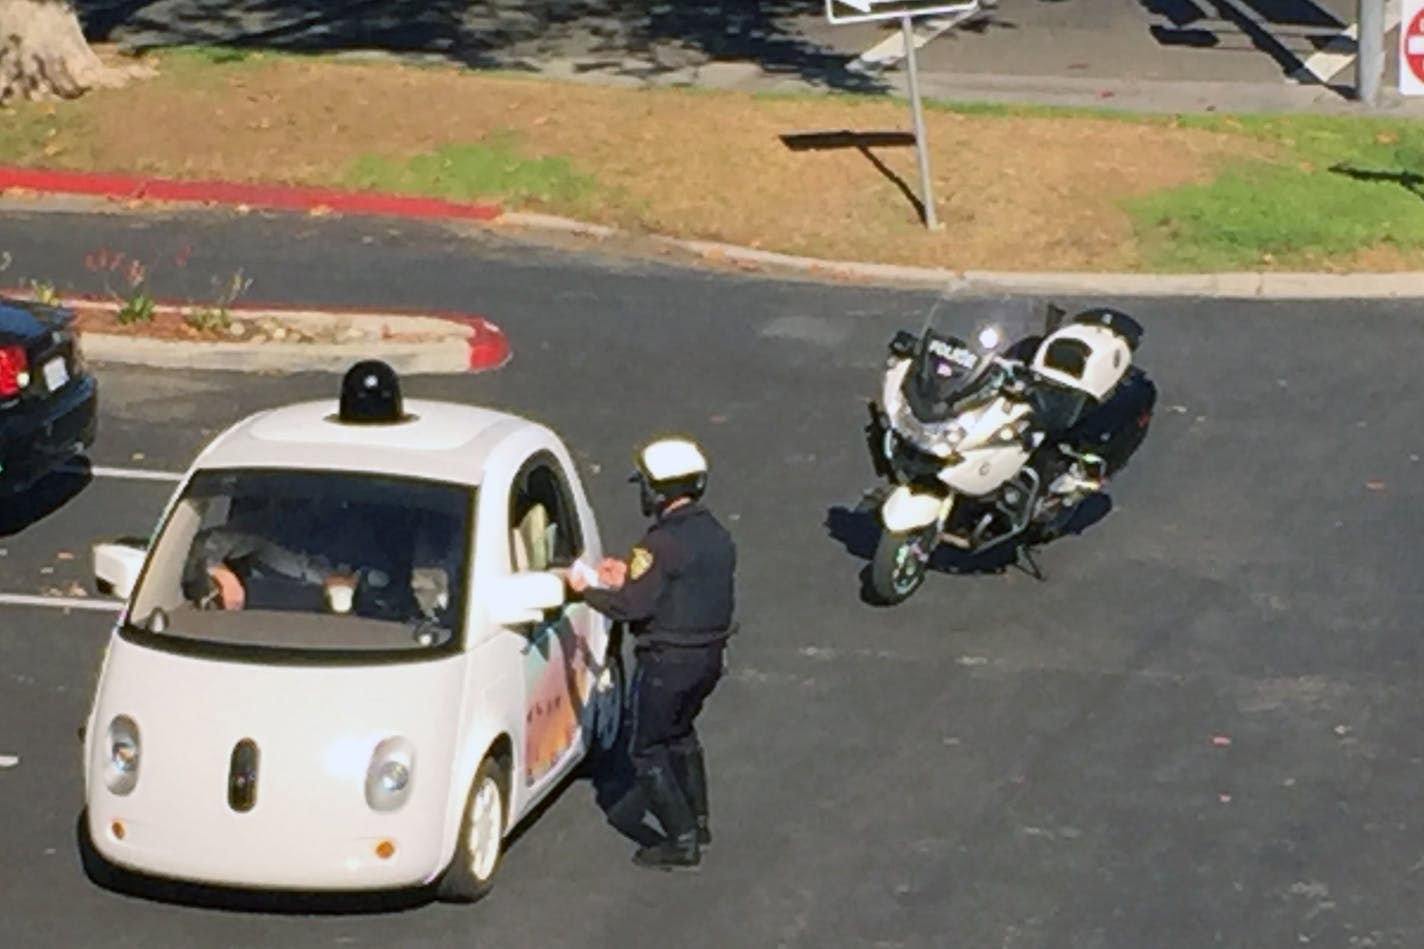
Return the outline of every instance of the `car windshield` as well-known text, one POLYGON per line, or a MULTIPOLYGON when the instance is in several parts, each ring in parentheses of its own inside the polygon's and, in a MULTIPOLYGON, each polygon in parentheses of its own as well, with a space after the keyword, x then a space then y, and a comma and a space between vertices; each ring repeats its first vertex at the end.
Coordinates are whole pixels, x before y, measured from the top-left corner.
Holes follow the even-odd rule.
POLYGON ((469 486, 351 472, 235 469, 199 472, 191 479, 163 525, 134 596, 126 632, 161 648, 210 650, 259 660, 283 653, 376 660, 382 656, 413 658, 457 650, 461 643, 476 489, 469 486))

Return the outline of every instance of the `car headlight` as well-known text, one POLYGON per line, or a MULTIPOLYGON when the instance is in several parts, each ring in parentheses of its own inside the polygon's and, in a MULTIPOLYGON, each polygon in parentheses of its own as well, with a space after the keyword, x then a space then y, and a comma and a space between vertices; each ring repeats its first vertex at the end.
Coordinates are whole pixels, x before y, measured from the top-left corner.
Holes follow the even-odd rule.
POLYGON ((134 788, 138 780, 141 756, 140 734, 136 723, 127 715, 120 715, 113 719, 108 728, 106 744, 107 753, 104 772, 105 784, 115 795, 128 795, 134 788))
POLYGON ((399 761, 386 761, 378 771, 378 781, 385 792, 393 794, 404 790, 409 781, 409 769, 399 761))
POLYGON ((376 811, 391 811, 399 808, 408 800, 411 792, 415 759, 414 747, 406 738, 396 736, 384 740, 377 745, 367 770, 365 785, 365 794, 368 805, 376 811))

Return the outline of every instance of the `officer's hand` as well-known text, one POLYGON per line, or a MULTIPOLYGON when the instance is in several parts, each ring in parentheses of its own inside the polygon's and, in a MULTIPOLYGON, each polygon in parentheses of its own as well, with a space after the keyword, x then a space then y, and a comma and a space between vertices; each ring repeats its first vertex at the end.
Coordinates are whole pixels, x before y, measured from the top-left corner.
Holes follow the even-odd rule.
POLYGON ((601 582, 611 588, 617 588, 622 586, 626 579, 628 567, 626 562, 618 558, 606 557, 600 563, 598 569, 598 575, 601 582))

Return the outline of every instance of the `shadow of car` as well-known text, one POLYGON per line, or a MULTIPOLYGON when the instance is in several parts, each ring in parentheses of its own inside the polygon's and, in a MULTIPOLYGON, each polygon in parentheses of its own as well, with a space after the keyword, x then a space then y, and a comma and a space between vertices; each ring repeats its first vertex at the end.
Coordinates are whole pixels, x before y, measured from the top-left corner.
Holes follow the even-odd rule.
POLYGON ((0 538, 11 537, 53 514, 84 491, 93 479, 91 469, 87 459, 80 457, 42 477, 23 490, 9 492, 0 497, 0 538))

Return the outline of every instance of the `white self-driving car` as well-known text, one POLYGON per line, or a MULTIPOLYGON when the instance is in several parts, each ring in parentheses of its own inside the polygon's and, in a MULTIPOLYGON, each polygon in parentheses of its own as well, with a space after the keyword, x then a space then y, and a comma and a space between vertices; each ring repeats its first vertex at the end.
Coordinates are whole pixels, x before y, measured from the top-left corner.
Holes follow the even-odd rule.
POLYGON ((583 604, 566 600, 560 569, 597 564, 603 553, 596 520, 567 448, 549 428, 511 414, 450 403, 401 399, 395 374, 366 362, 348 373, 341 399, 286 406, 247 418, 217 437, 186 472, 148 543, 98 543, 93 556, 99 586, 126 600, 105 653, 84 736, 86 848, 110 865, 147 875, 226 887, 313 891, 392 889, 436 883, 443 898, 472 902, 490 889, 508 832, 584 758, 612 749, 619 730, 624 682, 617 628, 583 604))

